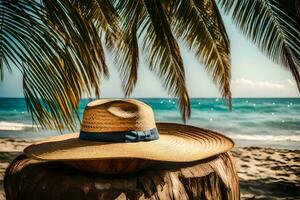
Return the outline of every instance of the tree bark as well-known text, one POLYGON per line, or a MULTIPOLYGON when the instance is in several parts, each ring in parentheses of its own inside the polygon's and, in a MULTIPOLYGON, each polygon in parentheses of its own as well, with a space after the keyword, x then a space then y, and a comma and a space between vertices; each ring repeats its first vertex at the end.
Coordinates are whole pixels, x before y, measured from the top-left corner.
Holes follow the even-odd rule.
POLYGON ((17 157, 10 165, 7 169, 4 180, 4 189, 8 200, 17 200, 28 199, 32 200, 65 199, 63 200, 90 199, 108 200, 111 199, 150 199, 161 200, 172 199, 176 200, 191 199, 220 199, 224 200, 229 199, 235 200, 239 199, 239 186, 238 179, 233 158, 229 152, 209 159, 191 163, 180 164, 176 163, 161 163, 155 167, 150 168, 133 174, 123 175, 104 175, 94 174, 74 169, 60 162, 44 162, 32 160, 24 155, 17 157))

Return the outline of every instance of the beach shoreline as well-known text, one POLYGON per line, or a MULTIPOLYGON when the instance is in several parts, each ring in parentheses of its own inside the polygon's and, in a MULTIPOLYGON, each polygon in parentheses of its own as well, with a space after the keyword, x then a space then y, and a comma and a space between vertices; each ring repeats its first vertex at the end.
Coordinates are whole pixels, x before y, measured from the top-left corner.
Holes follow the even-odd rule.
MULTIPOLYGON (((300 199, 300 150, 294 150, 258 147, 241 147, 237 146, 232 151, 233 156, 235 157, 241 189, 242 199, 300 199)), ((21 154, 23 149, 35 140, 23 139, 6 139, 0 139, 0 180, 1 184, 0 191, 0 199, 5 199, 3 188, 3 179, 5 170, 11 161, 16 157, 21 154)))

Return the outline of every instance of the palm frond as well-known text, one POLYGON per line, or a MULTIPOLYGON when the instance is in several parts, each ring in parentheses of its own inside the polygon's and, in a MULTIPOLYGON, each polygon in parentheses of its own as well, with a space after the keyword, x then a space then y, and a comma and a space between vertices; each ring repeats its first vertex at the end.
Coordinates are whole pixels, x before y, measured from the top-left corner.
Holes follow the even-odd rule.
POLYGON ((240 28, 242 32, 256 44, 262 52, 275 62, 285 66, 290 70, 295 80, 300 92, 300 39, 299 16, 299 8, 297 8, 297 1, 293 0, 255 0, 251 1, 245 0, 218 0, 227 13, 231 15, 235 24, 240 28))
POLYGON ((38 123, 43 127, 61 129, 65 124, 65 128, 75 129, 78 117, 77 112, 79 100, 85 94, 91 95, 95 90, 98 96, 100 92, 99 88, 101 75, 108 75, 108 71, 104 57, 104 52, 99 34, 96 25, 97 19, 89 19, 86 13, 82 13, 81 9, 74 6, 68 1, 44 0, 40 3, 33 0, 20 0, 18 1, 0 1, 0 56, 1 66, 0 73, 3 69, 3 63, 7 68, 17 67, 23 75, 23 86, 25 99, 29 110, 32 114, 33 120, 38 123))
POLYGON ((100 36, 104 37, 107 49, 109 50, 113 50, 113 48, 116 42, 120 36, 119 21, 119 17, 113 4, 111 0, 92 0, 88 1, 82 0, 72 0, 72 6, 78 9, 79 9, 79 11, 80 15, 84 16, 85 21, 94 25, 96 30, 99 32, 100 36))
POLYGON ((53 69, 52 65, 47 65, 42 68, 38 66, 34 66, 35 64, 31 62, 30 67, 27 66, 23 68, 23 86, 24 94, 26 101, 29 110, 32 114, 34 121, 37 122, 44 127, 52 127, 58 129, 62 129, 66 124, 66 128, 73 129, 72 125, 76 124, 76 118, 73 117, 77 115, 76 110, 78 106, 78 96, 73 92, 76 92, 74 85, 69 85, 72 83, 68 80, 65 80, 65 77, 61 77, 59 73, 53 69), (50 85, 52 88, 48 89, 50 85))
MULTIPOLYGON (((81 13, 84 12, 80 9, 82 5, 75 6, 68 0, 56 1, 58 0, 49 1, 45 0, 44 3, 47 15, 46 14, 47 23, 50 27, 61 35, 64 40, 67 50, 76 57, 76 64, 79 71, 83 78, 85 85, 91 85, 95 92, 98 98, 100 94, 100 77, 103 75, 108 77, 108 68, 105 62, 104 50, 101 41, 100 36, 93 19, 86 17, 89 13, 81 13), (54 9, 57 12, 53 12, 54 9)), ((90 96, 92 91, 93 90, 88 90, 90 96)), ((107 24, 103 25, 107 27, 107 24)))
POLYGON ((230 82, 231 78, 230 59, 230 49, 229 40, 221 17, 218 9, 214 1, 214 0, 205 1, 193 0, 179 0, 175 8, 173 23, 173 29, 179 38, 181 38, 188 48, 194 52, 197 59, 204 64, 208 72, 212 74, 213 79, 219 88, 221 94, 227 101, 230 109, 231 107, 231 101, 230 82))
POLYGON ((222 95, 230 102, 231 97, 229 84, 230 80, 230 51, 228 38, 218 9, 214 1, 186 0, 167 1, 153 0, 136 1, 122 0, 94 0, 90 1, 78 0, 43 0, 39 2, 32 0, 0 1, 0 76, 3 75, 3 64, 10 68, 14 65, 23 73, 23 79, 24 95, 29 109, 32 113, 33 119, 44 127, 50 126, 60 129, 64 123, 69 129, 75 128, 79 99, 85 94, 90 95, 95 92, 98 97, 100 93, 100 78, 108 76, 108 67, 105 61, 105 48, 116 50, 126 97, 131 94, 137 82, 139 61, 139 39, 143 40, 142 49, 151 70, 156 72, 161 77, 164 86, 172 96, 178 97, 179 106, 184 122, 190 115, 190 107, 188 93, 186 88, 184 67, 178 43, 173 33, 184 41, 188 47, 194 51, 197 58, 202 61, 219 87, 222 95))
POLYGON ((143 9, 143 5, 140 1, 135 1, 119 0, 116 5, 119 14, 121 18, 121 23, 122 37, 120 41, 119 45, 116 46, 116 50, 115 54, 116 62, 119 67, 120 75, 121 73, 122 83, 123 89, 125 93, 125 96, 129 96, 132 92, 136 84, 138 77, 139 56, 138 33, 138 26, 141 16, 143 9))
POLYGON ((171 94, 178 97, 179 106, 184 122, 190 115, 190 107, 188 93, 186 88, 184 67, 179 47, 176 40, 172 34, 171 28, 169 24, 169 20, 164 11, 160 0, 145 0, 144 3, 149 17, 144 19, 145 27, 144 31, 145 35, 144 38, 143 49, 146 54, 150 69, 157 72, 164 82, 164 86, 169 92, 171 94))
POLYGON ((74 123, 70 117, 69 117, 75 109, 75 105, 64 102, 59 102, 51 95, 62 89, 56 86, 62 81, 60 80, 55 81, 55 88, 51 84, 53 79, 47 74, 51 72, 57 75, 55 79, 63 76, 63 74, 60 67, 55 67, 58 53, 56 50, 60 49, 60 41, 57 41, 44 23, 41 17, 43 10, 42 6, 34 1, 15 1, 11 2, 5 1, 1 1, 0 5, 1 15, 1 36, 1 59, 5 61, 6 66, 11 68, 16 66, 23 74, 27 74, 25 80, 31 79, 31 84, 24 84, 24 90, 25 98, 30 111, 33 112, 33 116, 34 120, 40 122, 41 126, 48 124, 48 120, 57 117, 57 119, 53 126, 58 127, 63 123, 70 124, 70 122, 74 123), (34 87, 32 86, 39 87, 39 90, 33 92, 31 96, 26 95, 28 87, 34 87), (33 102, 35 107, 32 111, 29 102, 33 102), (56 116, 60 115, 62 110, 64 110, 63 117, 59 118, 56 116), (43 109, 37 109, 43 107, 43 108, 48 107, 52 106, 51 110, 43 109), (47 70, 45 66, 52 66, 51 70, 47 70), (35 72, 27 73, 27 70, 36 70, 35 72), (42 82, 47 84, 40 84, 38 81, 42 82))

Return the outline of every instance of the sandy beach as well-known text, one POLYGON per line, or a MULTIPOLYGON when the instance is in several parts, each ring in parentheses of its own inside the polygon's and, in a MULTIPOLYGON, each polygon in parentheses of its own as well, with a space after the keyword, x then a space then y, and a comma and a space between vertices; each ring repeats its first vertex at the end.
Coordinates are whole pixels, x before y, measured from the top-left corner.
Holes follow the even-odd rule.
POLYGON ((300 150, 294 150, 278 149, 254 147, 235 147, 232 152, 236 160, 240 182, 241 191, 243 199, 300 199, 300 150))
MULTIPOLYGON (((232 151, 232 153, 236 159, 240 181, 242 199, 300 199, 300 150, 292 150, 278 149, 254 147, 235 147, 232 151)), ((32 140, 2 139, 0 139, 0 180, 1 184, 0 191, 0 199, 5 199, 3 188, 3 178, 6 168, 12 160, 22 152, 23 148, 33 142, 32 140)))

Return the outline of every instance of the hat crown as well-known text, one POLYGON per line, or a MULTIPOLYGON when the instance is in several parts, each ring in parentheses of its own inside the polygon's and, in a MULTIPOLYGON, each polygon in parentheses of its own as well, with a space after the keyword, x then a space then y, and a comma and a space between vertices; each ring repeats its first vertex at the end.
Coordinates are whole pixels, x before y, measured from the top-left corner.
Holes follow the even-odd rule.
POLYGON ((154 116, 153 112, 151 107, 144 103, 140 101, 131 99, 101 99, 90 102, 86 107, 84 111, 83 116, 81 127, 81 131, 93 133, 108 133, 112 132, 133 131, 147 131, 156 127, 154 116))

